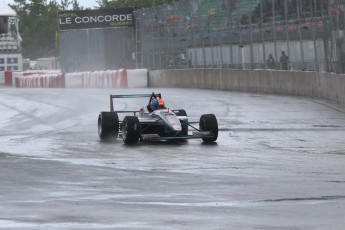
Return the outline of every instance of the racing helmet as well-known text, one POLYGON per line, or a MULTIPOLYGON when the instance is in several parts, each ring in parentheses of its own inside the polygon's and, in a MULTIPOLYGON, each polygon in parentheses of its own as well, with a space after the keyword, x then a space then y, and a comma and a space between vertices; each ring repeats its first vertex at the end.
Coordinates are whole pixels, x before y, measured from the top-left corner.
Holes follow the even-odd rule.
POLYGON ((158 108, 163 109, 165 105, 164 100, 158 97, 157 96, 158 108))
POLYGON ((151 103, 151 107, 153 110, 157 110, 158 108, 158 101, 156 99, 152 99, 151 103))

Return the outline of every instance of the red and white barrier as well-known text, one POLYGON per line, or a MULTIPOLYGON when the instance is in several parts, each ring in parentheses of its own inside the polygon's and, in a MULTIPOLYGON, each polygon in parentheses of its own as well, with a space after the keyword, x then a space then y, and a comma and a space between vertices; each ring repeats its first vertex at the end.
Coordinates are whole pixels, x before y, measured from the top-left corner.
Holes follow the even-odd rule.
POLYGON ((61 74, 34 74, 26 75, 15 77, 15 83, 16 87, 21 88, 65 88, 65 79, 64 74, 60 73, 61 74))
POLYGON ((49 70, 51 71, 38 70, 34 70, 36 71, 4 71, 4 84, 8 86, 16 86, 16 80, 14 80, 18 77, 31 75, 38 74, 43 74, 41 75, 50 74, 61 74, 61 72, 59 71, 49 70))
POLYGON ((16 83, 15 82, 14 80, 15 76, 22 75, 23 73, 23 71, 4 71, 4 84, 8 86, 12 86, 16 83))
POLYGON ((4 71, 4 81, 6 85, 11 86, 31 88, 131 88, 146 87, 148 86, 147 79, 147 69, 131 70, 122 69, 118 70, 98 71, 90 72, 68 73, 66 74, 56 71, 4 71))

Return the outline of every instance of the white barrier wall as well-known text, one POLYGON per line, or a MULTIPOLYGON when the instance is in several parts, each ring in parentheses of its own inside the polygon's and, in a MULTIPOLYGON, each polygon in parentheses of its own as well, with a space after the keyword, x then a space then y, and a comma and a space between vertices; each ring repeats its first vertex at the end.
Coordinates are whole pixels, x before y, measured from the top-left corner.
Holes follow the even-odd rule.
POLYGON ((127 75, 128 87, 131 88, 144 88, 148 87, 148 70, 146 69, 136 69, 134 70, 127 70, 127 75))
POLYGON ((280 71, 258 70, 241 70, 219 69, 189 69, 185 70, 160 70, 150 71, 149 76, 149 87, 166 87, 189 88, 195 88, 221 90, 230 90, 247 92, 280 94, 309 97, 330 100, 341 103, 345 103, 345 75, 330 73, 311 72, 301 71, 280 71))
POLYGON ((120 70, 115 70, 101 71, 89 72, 69 73, 65 74, 66 88, 128 88, 127 75, 127 70, 122 69, 120 70))

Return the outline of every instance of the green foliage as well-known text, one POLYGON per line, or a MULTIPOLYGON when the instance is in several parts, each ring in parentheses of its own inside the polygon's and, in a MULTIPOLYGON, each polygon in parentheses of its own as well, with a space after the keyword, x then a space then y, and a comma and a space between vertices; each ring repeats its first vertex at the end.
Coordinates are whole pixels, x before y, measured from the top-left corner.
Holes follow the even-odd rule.
POLYGON ((60 10, 66 10, 70 9, 77 10, 82 10, 77 0, 61 0, 59 5, 55 0, 34 0, 30 1, 22 0, 14 0, 14 4, 10 6, 16 11, 19 18, 19 29, 22 39, 23 55, 25 58, 36 59, 42 57, 57 56, 57 43, 58 19, 57 15, 60 10))
POLYGON ((164 4, 173 2, 173 0, 115 0, 111 1, 105 0, 99 0, 98 3, 101 8, 125 8, 130 7, 137 8, 150 7, 164 4))

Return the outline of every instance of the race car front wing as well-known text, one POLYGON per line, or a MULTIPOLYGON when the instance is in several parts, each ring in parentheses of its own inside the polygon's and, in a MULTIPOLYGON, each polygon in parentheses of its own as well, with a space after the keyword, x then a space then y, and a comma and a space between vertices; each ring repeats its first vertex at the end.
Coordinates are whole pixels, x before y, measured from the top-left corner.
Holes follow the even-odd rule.
POLYGON ((143 141, 150 141, 173 140, 179 140, 192 139, 209 137, 213 137, 213 134, 209 131, 196 131, 192 132, 192 135, 182 136, 178 136, 162 137, 157 134, 142 134, 141 137, 143 141))

